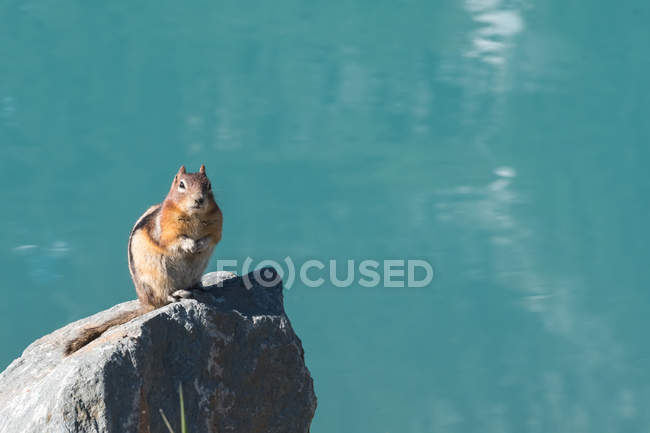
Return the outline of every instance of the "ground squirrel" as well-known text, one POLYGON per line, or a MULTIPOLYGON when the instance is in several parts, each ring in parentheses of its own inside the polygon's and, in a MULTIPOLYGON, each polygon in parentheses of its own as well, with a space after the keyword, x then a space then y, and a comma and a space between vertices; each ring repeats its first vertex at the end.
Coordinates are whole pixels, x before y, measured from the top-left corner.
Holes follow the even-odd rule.
POLYGON ((128 264, 141 308, 134 311, 124 313, 101 324, 95 324, 82 330, 80 335, 66 344, 64 352, 69 355, 98 337, 109 328, 126 322, 145 313, 174 301, 191 296, 191 290, 200 286, 200 281, 215 245, 220 241, 222 232, 222 213, 213 196, 210 182, 202 165, 198 173, 187 173, 185 167, 181 166, 173 181, 169 192, 162 203, 152 206, 138 219, 131 232, 128 244, 128 264))

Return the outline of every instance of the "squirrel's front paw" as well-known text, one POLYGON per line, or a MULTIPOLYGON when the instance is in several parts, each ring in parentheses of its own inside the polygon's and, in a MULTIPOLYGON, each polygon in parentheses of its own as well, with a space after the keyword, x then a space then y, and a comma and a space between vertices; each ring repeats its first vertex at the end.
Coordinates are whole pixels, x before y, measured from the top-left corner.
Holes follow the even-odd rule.
POLYGON ((180 239, 179 246, 181 250, 190 253, 195 253, 197 250, 197 242, 190 238, 185 236, 180 239))
POLYGON ((200 239, 195 242, 196 246, 196 251, 194 252, 199 252, 204 251, 209 245, 210 239, 209 235, 205 237, 200 239))

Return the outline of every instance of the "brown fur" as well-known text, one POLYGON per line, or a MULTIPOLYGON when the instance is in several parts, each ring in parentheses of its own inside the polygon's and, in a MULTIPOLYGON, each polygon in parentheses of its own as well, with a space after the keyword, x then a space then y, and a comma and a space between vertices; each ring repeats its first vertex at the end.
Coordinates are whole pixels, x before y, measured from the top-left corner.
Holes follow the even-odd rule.
POLYGON ((123 324, 141 315, 153 310, 153 307, 147 306, 142 306, 136 310, 124 312, 100 324, 84 328, 78 336, 74 339, 69 341, 64 348, 64 354, 67 356, 75 352, 100 336, 109 328, 123 324))
POLYGON ((189 290, 198 285, 215 245, 221 240, 222 228, 222 213, 214 199, 209 181, 203 165, 198 173, 187 173, 184 166, 180 168, 173 181, 169 192, 162 203, 151 207, 138 219, 131 232, 128 245, 128 262, 131 275, 141 307, 136 311, 122 314, 101 324, 91 326, 83 330, 80 336, 68 343, 65 348, 65 354, 69 355, 98 337, 109 328, 124 323, 149 311, 167 304, 177 290, 189 290))

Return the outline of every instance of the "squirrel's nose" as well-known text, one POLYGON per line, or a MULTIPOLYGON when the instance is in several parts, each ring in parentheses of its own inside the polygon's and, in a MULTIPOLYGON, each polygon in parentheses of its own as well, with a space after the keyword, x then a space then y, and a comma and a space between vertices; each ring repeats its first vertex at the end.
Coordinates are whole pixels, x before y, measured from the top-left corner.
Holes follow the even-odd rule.
POLYGON ((200 205, 202 205, 204 202, 204 198, 202 197, 200 198, 199 198, 195 200, 195 204, 200 205))

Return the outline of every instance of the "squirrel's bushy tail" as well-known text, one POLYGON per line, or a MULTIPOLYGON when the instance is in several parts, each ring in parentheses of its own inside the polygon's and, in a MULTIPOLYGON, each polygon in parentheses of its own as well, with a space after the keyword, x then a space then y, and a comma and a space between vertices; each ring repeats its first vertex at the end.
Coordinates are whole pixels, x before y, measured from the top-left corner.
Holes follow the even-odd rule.
POLYGON ((121 313, 114 317, 102 323, 86 327, 81 331, 80 335, 66 343, 64 350, 64 355, 67 356, 75 352, 84 346, 96 339, 109 329, 109 328, 123 324, 154 309, 150 306, 141 306, 138 309, 121 313))

